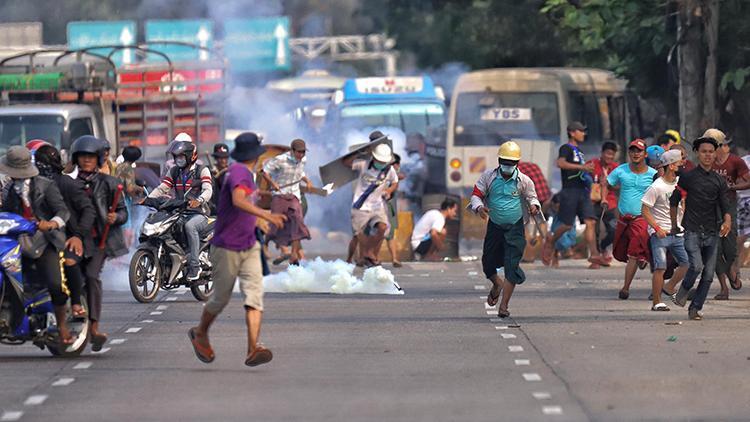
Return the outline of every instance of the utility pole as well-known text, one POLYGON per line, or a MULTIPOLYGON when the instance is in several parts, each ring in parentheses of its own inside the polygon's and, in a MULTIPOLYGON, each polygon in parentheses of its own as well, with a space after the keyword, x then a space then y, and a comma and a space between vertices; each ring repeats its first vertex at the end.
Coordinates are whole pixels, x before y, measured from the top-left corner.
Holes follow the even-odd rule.
POLYGON ((704 85, 703 122, 705 128, 716 127, 718 123, 718 87, 717 64, 718 37, 719 19, 719 0, 704 0, 703 17, 707 56, 706 57, 704 85))
POLYGON ((682 0, 679 4, 679 15, 678 38, 680 42, 678 49, 679 87, 679 106, 680 132, 690 141, 700 136, 703 124, 704 110, 703 102, 704 86, 703 80, 704 76, 704 65, 702 35, 702 9, 700 0, 682 0))

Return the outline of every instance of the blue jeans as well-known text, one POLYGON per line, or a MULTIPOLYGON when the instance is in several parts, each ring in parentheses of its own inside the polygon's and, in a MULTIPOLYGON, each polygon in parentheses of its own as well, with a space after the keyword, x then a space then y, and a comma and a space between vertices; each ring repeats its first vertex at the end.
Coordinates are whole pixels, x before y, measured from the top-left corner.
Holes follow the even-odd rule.
POLYGON ((201 234, 208 226, 208 221, 207 217, 201 214, 196 214, 187 220, 184 226, 184 228, 188 243, 188 268, 195 268, 199 267, 200 240, 201 234))
POLYGON ((715 270, 719 237, 717 233, 710 234, 686 231, 685 236, 685 248, 689 257, 690 266, 682 282, 682 288, 689 291, 692 287, 700 274, 700 279, 695 296, 690 305, 689 309, 701 310, 708 294, 715 270))
POLYGON ((687 265, 690 259, 684 245, 684 236, 669 235, 664 238, 660 238, 655 234, 651 234, 650 243, 654 269, 662 270, 667 268, 667 252, 668 250, 679 266, 687 265))

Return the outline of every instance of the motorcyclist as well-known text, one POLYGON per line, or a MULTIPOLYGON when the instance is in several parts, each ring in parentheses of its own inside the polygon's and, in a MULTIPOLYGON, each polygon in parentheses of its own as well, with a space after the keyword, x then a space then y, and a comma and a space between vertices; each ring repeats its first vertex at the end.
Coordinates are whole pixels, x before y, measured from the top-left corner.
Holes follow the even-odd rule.
POLYGON ((38 233, 31 239, 31 248, 23 251, 22 268, 24 280, 31 284, 41 282, 48 288, 54 308, 60 336, 59 340, 62 345, 72 344, 74 340, 67 327, 67 309, 68 291, 63 281, 60 265, 61 253, 65 246, 65 235, 63 230, 70 215, 59 189, 53 181, 39 176, 39 172, 33 164, 30 151, 23 146, 11 146, 0 162, 0 172, 12 179, 2 187, 2 211, 18 214, 29 220, 36 221, 38 233))
POLYGON ((100 351, 108 336, 99 330, 102 305, 102 284, 100 276, 106 259, 124 255, 128 252, 121 227, 129 219, 123 195, 119 195, 117 203, 113 205, 120 183, 116 178, 103 174, 99 170, 104 163, 104 152, 106 140, 102 140, 90 135, 85 135, 76 139, 71 146, 71 161, 75 167, 69 176, 82 182, 86 194, 95 208, 96 216, 93 229, 83 236, 83 258, 80 265, 84 275, 88 295, 92 350, 100 351), (103 239, 106 232, 106 239, 103 239))
POLYGON ((86 234, 91 232, 96 216, 96 212, 92 202, 88 198, 85 192, 83 182, 62 173, 63 167, 60 152, 52 145, 42 140, 35 140, 27 143, 27 148, 31 151, 34 158, 34 162, 41 176, 45 177, 55 182, 71 215, 65 226, 66 238, 64 257, 64 273, 69 289, 73 316, 81 318, 87 316, 86 312, 81 305, 81 296, 84 285, 83 276, 79 264, 83 258, 83 240, 86 234))
POLYGON ((183 199, 187 201, 188 208, 192 214, 185 223, 184 228, 188 243, 188 268, 187 281, 194 281, 200 279, 200 265, 199 261, 200 243, 200 235, 208 226, 209 207, 213 192, 212 176, 209 168, 197 163, 197 147, 191 142, 179 141, 173 143, 170 149, 175 165, 171 168, 158 187, 149 194, 149 198, 157 198, 170 196, 173 192, 175 199, 183 199))

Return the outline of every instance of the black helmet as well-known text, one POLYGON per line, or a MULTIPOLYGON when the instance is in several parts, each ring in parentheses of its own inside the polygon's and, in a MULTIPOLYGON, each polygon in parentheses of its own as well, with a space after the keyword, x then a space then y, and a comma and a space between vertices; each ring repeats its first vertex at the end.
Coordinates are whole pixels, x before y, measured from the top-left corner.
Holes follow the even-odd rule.
POLYGON ((169 149, 169 153, 176 159, 176 155, 185 155, 187 162, 188 168, 197 158, 197 152, 195 144, 185 141, 177 141, 172 144, 169 149))
POLYGON ((75 140, 72 145, 70 151, 73 163, 77 165, 78 154, 92 154, 97 156, 97 166, 100 167, 103 165, 103 159, 104 145, 103 141, 91 135, 83 135, 75 140))

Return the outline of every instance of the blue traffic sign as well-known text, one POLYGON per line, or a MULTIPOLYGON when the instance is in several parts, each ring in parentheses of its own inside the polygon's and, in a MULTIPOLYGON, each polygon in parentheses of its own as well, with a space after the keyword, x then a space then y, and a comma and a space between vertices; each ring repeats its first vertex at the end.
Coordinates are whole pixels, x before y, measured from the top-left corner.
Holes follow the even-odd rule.
MULTIPOLYGON (((213 23, 208 20, 150 20, 145 23, 146 37, 146 42, 155 43, 161 41, 169 41, 184 42, 193 44, 210 49, 213 44, 213 23)), ((198 49, 186 46, 173 45, 167 44, 152 44, 150 48, 164 53, 168 55, 172 61, 182 61, 207 60, 211 57, 208 51, 198 49)), ((154 56, 149 56, 150 59, 157 60, 154 56)))
POLYGON ((269 18, 247 19, 230 19, 225 22, 224 54, 229 59, 232 70, 241 72, 258 71, 289 70, 291 63, 291 58, 289 46, 289 17, 271 17, 269 18))
MULTIPOLYGON (((78 21, 68 23, 67 28, 68 47, 71 49, 78 49, 102 45, 115 45, 122 46, 136 44, 136 24, 132 21, 78 21)), ((112 57, 113 62, 118 66, 135 62, 135 52, 130 49, 124 49, 113 54, 112 57)), ((92 52, 99 54, 106 55, 110 53, 113 49, 93 49, 92 52)))

